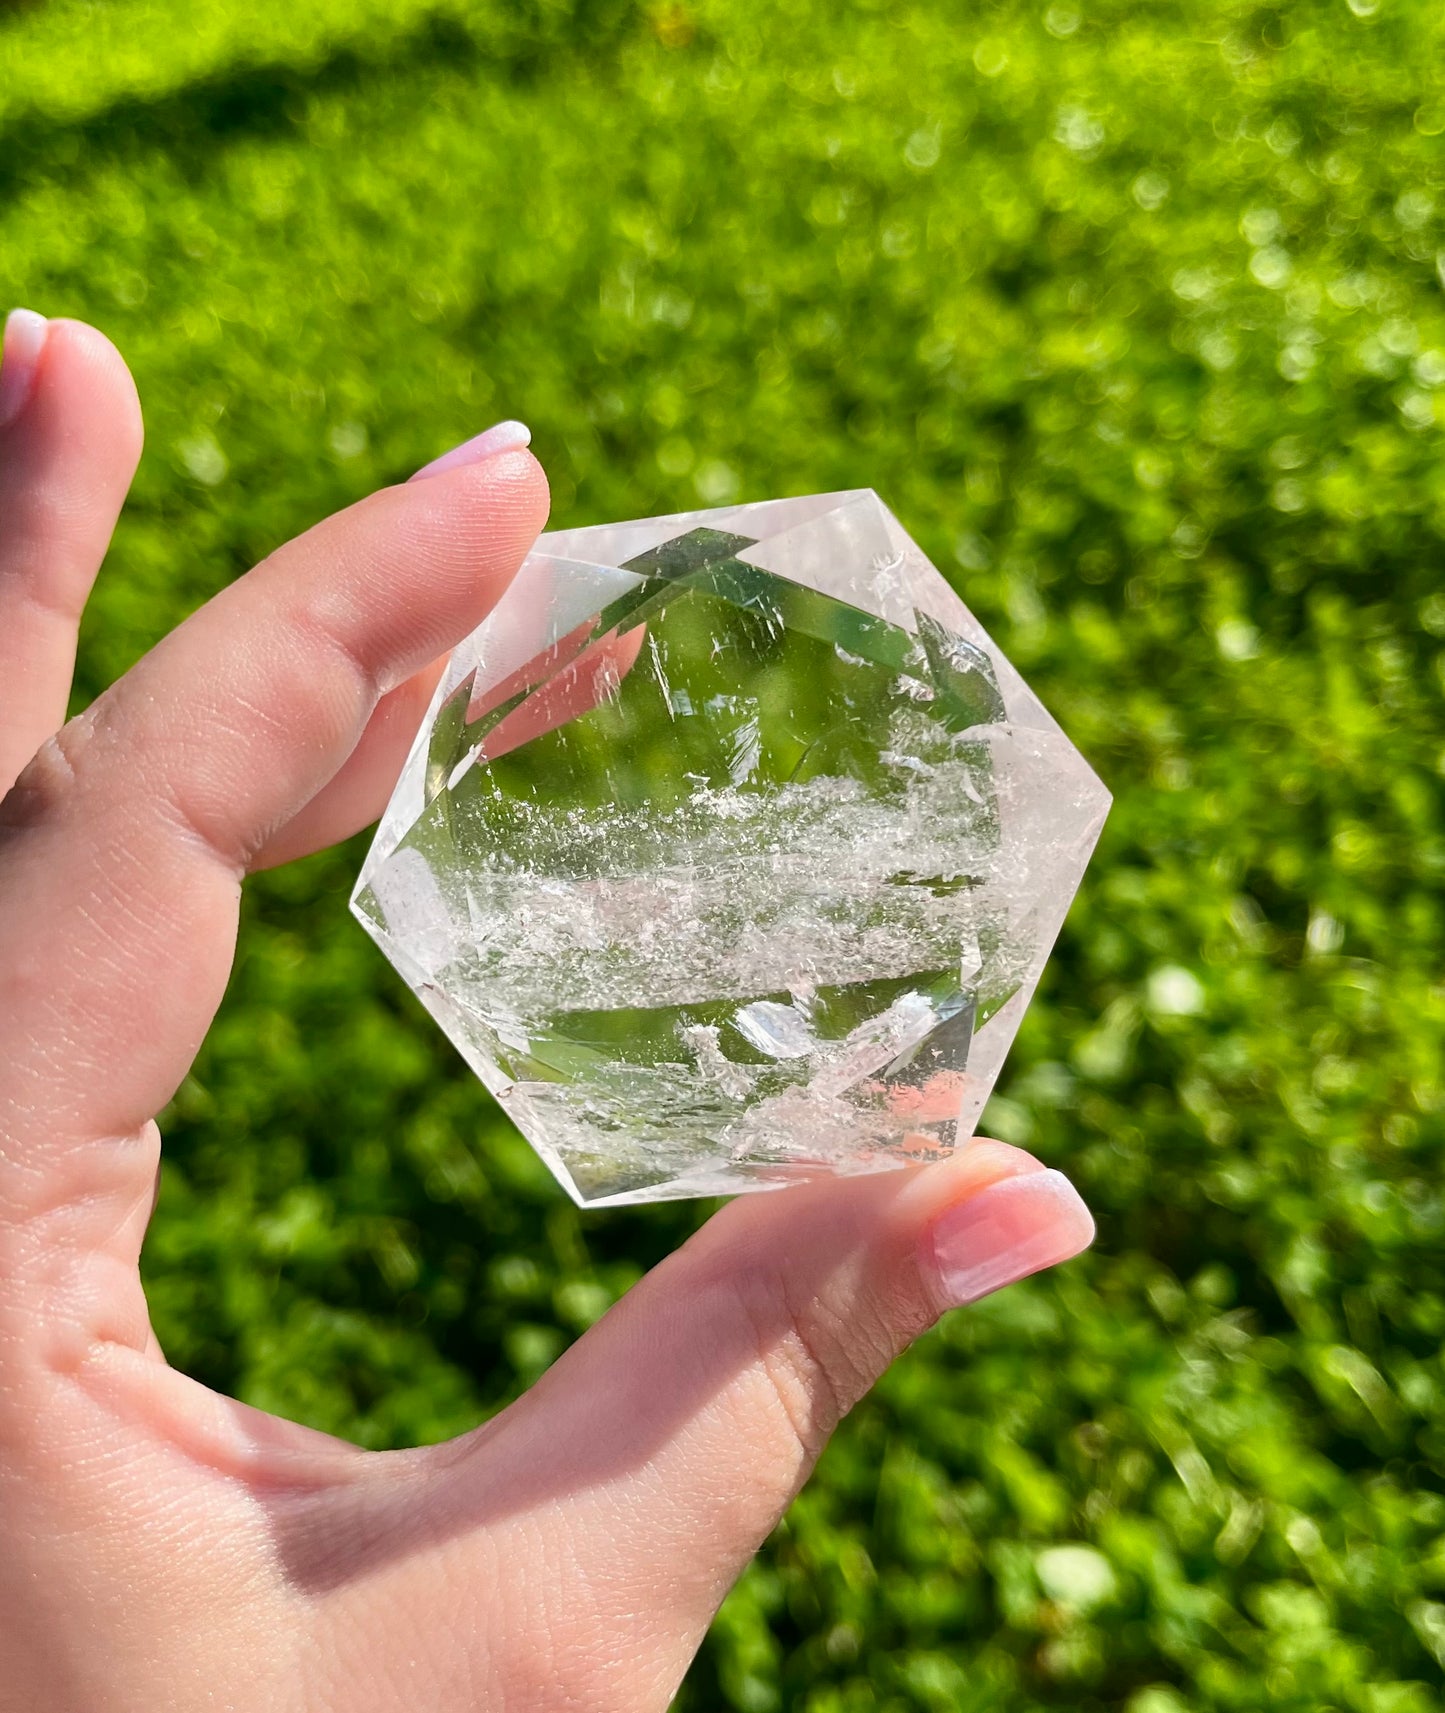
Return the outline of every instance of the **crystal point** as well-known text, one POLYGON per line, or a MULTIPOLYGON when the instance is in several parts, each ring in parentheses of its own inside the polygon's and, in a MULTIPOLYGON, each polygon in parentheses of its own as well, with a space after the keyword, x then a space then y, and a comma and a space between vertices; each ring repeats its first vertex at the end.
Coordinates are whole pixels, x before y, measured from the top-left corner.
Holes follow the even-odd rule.
POLYGON ((1110 798, 1094 774, 882 502, 866 489, 544 535, 492 615, 454 651, 358 880, 352 908, 499 1102, 578 1202, 617 1204, 772 1187, 821 1172, 870 1172, 945 1155, 971 1135, 1101 828, 1110 798))

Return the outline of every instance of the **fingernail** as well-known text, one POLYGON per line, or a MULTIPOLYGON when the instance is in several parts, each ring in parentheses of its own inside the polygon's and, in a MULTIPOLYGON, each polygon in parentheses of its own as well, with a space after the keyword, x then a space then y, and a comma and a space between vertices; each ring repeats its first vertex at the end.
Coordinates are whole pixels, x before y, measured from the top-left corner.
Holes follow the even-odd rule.
POLYGON ((413 481, 437 475, 458 467, 478 462, 504 452, 522 449, 530 445, 531 431, 526 424, 514 419, 498 423, 438 457, 417 471, 409 480, 413 481))
POLYGON ((1068 1179, 1055 1170, 1004 1178, 945 1212, 935 1223, 931 1235, 933 1260, 940 1297, 950 1307, 971 1303, 1028 1275, 1074 1257, 1088 1247, 1095 1235, 1094 1219, 1068 1179))
POLYGON ((27 309, 17 308, 8 315, 4 327, 3 354, 0 358, 0 428, 6 427, 17 418, 29 400, 49 327, 46 317, 27 309))

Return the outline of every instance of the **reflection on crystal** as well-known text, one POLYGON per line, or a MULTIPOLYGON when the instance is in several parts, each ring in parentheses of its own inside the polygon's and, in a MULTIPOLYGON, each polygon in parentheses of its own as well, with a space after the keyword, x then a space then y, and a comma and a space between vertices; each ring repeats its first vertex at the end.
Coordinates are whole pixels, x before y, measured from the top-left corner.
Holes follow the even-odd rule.
POLYGON ((568 1190, 581 1202, 629 1202, 767 1187, 819 1172, 867 1172, 946 1153, 971 1133, 1104 820, 1107 792, 877 496, 864 490, 545 535, 493 615, 455 651, 358 881, 354 910, 568 1190))

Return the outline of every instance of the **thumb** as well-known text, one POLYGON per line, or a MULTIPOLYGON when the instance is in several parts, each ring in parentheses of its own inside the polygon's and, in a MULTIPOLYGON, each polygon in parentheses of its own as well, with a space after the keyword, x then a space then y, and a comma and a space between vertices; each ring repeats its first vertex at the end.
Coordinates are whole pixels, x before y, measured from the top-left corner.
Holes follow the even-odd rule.
POLYGON ((664 1707, 720 1601, 803 1483, 833 1428, 901 1351, 943 1313, 1081 1252, 1094 1238, 1093 1220, 1067 1178, 1004 1143, 975 1141, 947 1164, 824 1182, 732 1202, 626 1297, 450 1468, 462 1512, 527 1514, 526 1528, 557 1534, 543 1562, 568 1562, 579 1572, 566 1623, 592 1661, 609 1634, 631 1680, 618 1705, 664 1707))

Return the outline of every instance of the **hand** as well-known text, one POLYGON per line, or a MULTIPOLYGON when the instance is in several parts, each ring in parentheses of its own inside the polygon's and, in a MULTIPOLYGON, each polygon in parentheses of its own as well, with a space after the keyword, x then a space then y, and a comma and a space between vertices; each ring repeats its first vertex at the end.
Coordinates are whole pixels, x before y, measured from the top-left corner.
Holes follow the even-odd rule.
POLYGON ((380 812, 447 649, 480 621, 517 569, 547 515, 546 479, 528 451, 473 446, 421 481, 379 492, 286 545, 192 616, 80 716, 63 727, 79 615, 140 455, 140 412, 126 367, 104 337, 81 324, 13 316, 0 369, 0 789, 19 776, 0 809, 0 1709, 51 1713, 211 1709, 663 1712, 722 1597, 799 1489, 832 1428, 900 1350, 941 1313, 1084 1248, 1093 1224, 1067 1181, 1002 1143, 975 1142, 949 1163, 734 1201, 582 1338, 523 1400, 447 1446, 374 1455, 215 1395, 167 1365, 152 1335, 136 1265, 159 1171, 158 1113, 186 1073, 227 983, 244 874, 345 837, 380 812))

